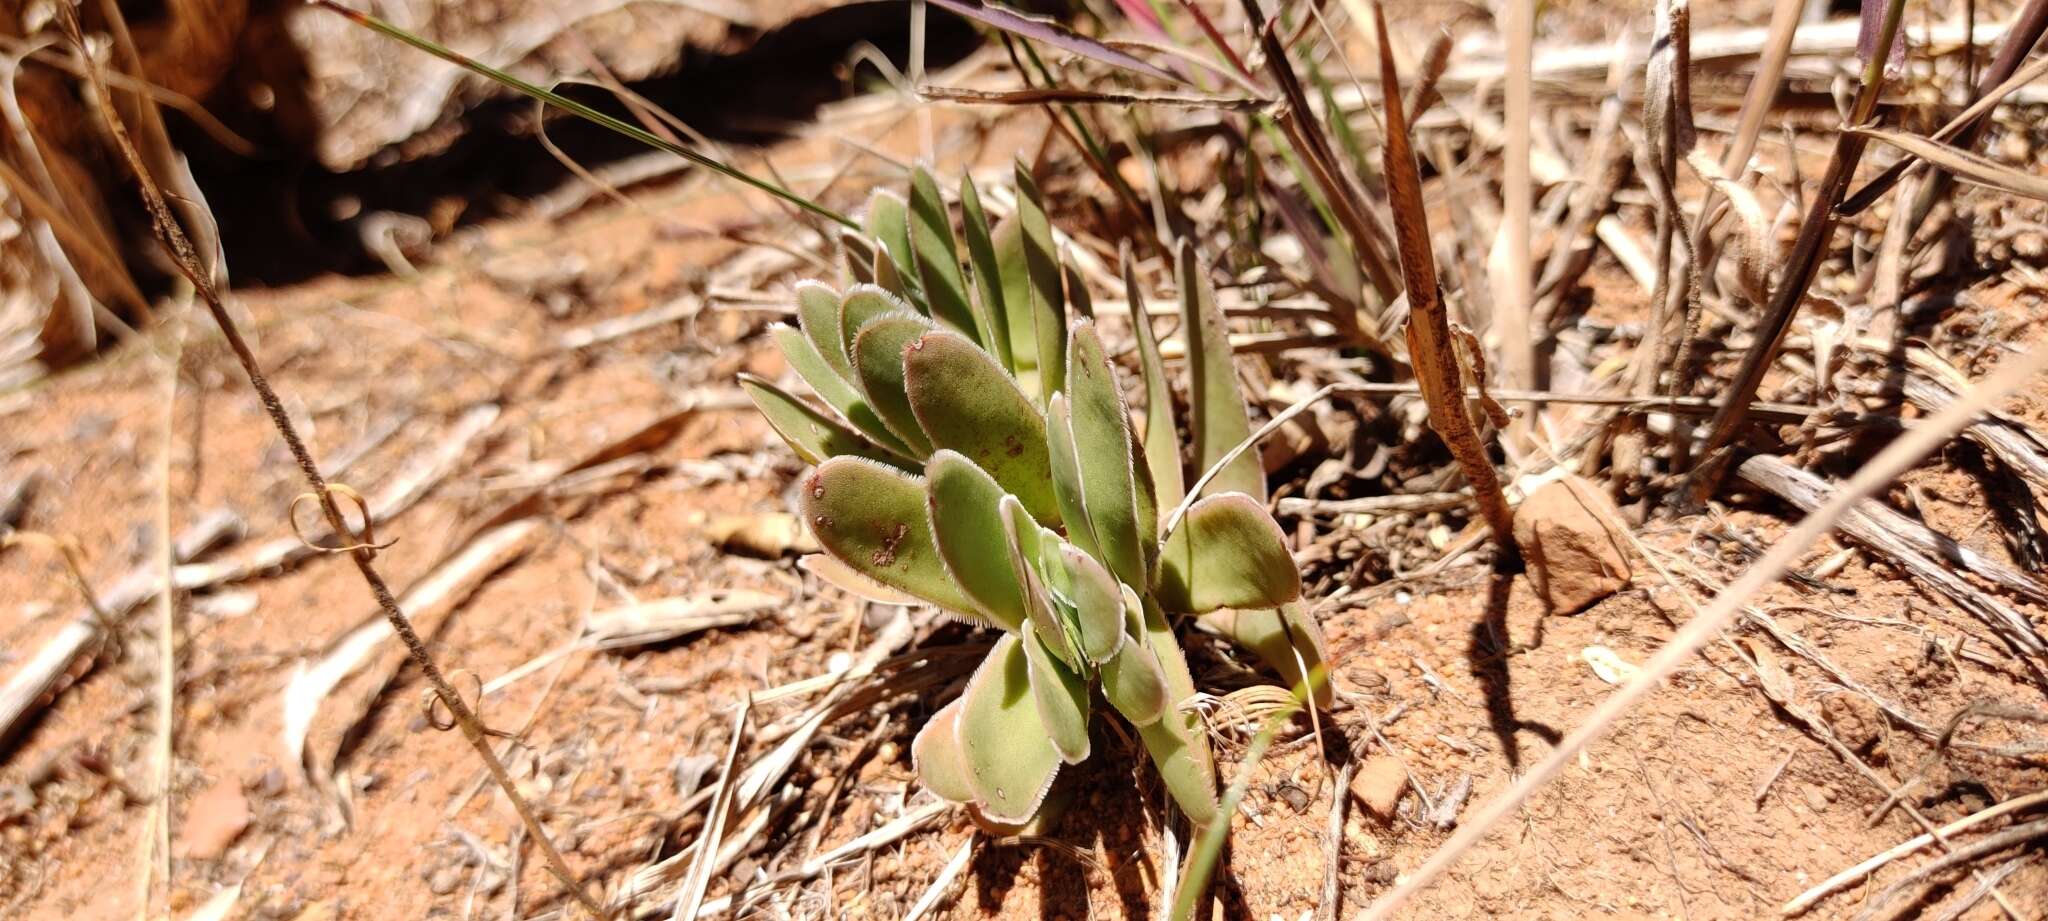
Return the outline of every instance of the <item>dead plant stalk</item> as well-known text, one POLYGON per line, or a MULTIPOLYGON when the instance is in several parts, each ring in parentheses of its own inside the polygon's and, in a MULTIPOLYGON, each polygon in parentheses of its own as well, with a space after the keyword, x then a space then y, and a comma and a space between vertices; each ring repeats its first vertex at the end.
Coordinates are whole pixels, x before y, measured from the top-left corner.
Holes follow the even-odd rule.
MULTIPOLYGON (((296 429, 274 387, 267 380, 241 331, 225 308, 210 271, 206 270, 116 113, 104 81, 89 76, 96 103, 121 154, 135 174, 155 235, 205 304, 255 390, 262 407, 286 443, 335 535, 352 534, 329 485, 296 429)), ((606 917, 605 911, 574 877, 525 798, 519 793, 504 766, 491 749, 482 723, 451 685, 402 610, 374 564, 375 549, 360 542, 347 550, 391 625, 426 678, 542 850, 550 868, 575 900, 594 917, 606 917)), ((68 4, 57 5, 69 39, 82 54, 88 54, 76 11, 68 4)))
MULTIPOLYGON (((1869 139, 1849 129, 1866 125, 1874 116, 1885 79, 1886 56, 1881 50, 1893 47, 1900 25, 1905 0, 1890 0, 1875 49, 1864 65, 1861 88, 1850 115, 1838 135, 1835 150, 1803 223, 1784 273, 1754 333, 1754 339, 1727 391, 1726 401, 1711 422, 1701 455, 1709 456, 1730 443, 1743 421, 1766 372, 1775 363, 1785 334, 1812 284, 1837 220, 1836 205, 1841 202, 1869 139)), ((1701 489, 1712 477, 1702 477, 1695 486, 1701 489)))
POLYGON ((1414 372, 1428 409, 1430 424, 1447 445, 1472 487, 1477 504, 1505 558, 1520 556, 1513 534, 1512 515, 1497 474, 1466 408, 1463 380, 1445 307, 1437 281, 1419 171, 1407 123, 1381 4, 1374 2, 1374 14, 1380 37, 1379 56, 1385 116, 1384 168, 1410 313, 1405 335, 1414 372))
MULTIPOLYGON (((1493 267, 1496 328, 1510 386, 1536 387, 1536 358, 1531 341, 1530 312, 1532 307, 1531 224, 1532 197, 1531 168, 1531 119, 1532 49, 1534 34, 1534 0, 1510 0, 1506 21, 1508 66, 1505 99, 1506 136, 1502 179, 1504 212, 1499 241, 1503 251, 1493 267)), ((1526 421, 1516 426, 1518 433, 1528 428, 1526 421)))

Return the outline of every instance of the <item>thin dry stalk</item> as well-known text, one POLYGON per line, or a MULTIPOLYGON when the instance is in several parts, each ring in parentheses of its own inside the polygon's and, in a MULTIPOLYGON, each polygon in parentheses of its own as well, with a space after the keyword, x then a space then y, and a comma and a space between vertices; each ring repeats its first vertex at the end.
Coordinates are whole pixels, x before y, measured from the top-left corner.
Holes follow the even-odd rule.
MULTIPOLYGON (((1868 124, 1874 115, 1885 80, 1886 54, 1872 54, 1866 63, 1861 88, 1850 115, 1838 135, 1835 150, 1806 215, 1783 274, 1733 381, 1725 390, 1726 402, 1711 422, 1701 453, 1709 457, 1730 443, 1747 416, 1748 407, 1769 368, 1775 363, 1785 334, 1811 286, 1836 222, 1835 206, 1840 202, 1866 147, 1867 137, 1845 129, 1868 124)), ((1898 35, 1905 0, 1890 0, 1875 48, 1890 48, 1898 35)), ((1713 471, 1702 470, 1710 475, 1695 480, 1695 496, 1707 487, 1713 471)))
POLYGON ((162 356, 161 433, 154 473, 155 484, 154 525, 159 543, 157 561, 159 565, 156 609, 158 644, 155 713, 156 745, 150 778, 155 797, 147 843, 141 850, 144 863, 137 917, 143 921, 150 919, 155 885, 160 879, 167 904, 171 881, 171 785, 174 760, 173 739, 176 687, 176 611, 175 574, 178 562, 171 540, 171 477, 172 451, 176 440, 175 413, 180 367, 189 326, 189 301, 167 315, 169 353, 162 356))
MULTIPOLYGON (((1303 159, 1354 247, 1355 253, 1382 302, 1391 302, 1401 291, 1386 258, 1387 234, 1376 220, 1378 216, 1345 172, 1310 104, 1305 91, 1292 68, 1291 59, 1275 30, 1266 21, 1255 0, 1242 0, 1247 19, 1260 40, 1268 68, 1279 87, 1286 104, 1274 118, 1303 159)), ((1357 340, 1355 315, 1335 317, 1350 339, 1357 340)))
MULTIPOLYGON (((1839 872, 1797 896, 1781 907, 1781 915, 1788 917, 1799 915, 1810 909, 1822 899, 1867 877, 1889 863, 1933 844, 1937 840, 1936 833, 1923 833, 1839 872)), ((1995 818, 2012 813, 2028 810, 2048 802, 2048 790, 2009 799, 1941 827, 1938 831, 1941 837, 1952 836, 1995 818)))
POLYGON ((1643 666, 1635 677, 1603 701, 1588 718, 1518 782, 1465 824, 1401 885, 1383 897, 1362 916, 1361 921, 1384 921, 1456 863, 1458 859, 1565 769, 1584 751, 1739 615, 1748 599, 1775 582, 1856 504, 1891 482, 1966 427, 1978 414, 2026 384, 2048 364, 2048 349, 2011 358, 1954 404, 1890 443, 1825 505, 1806 517, 1738 580, 1716 596, 1706 610, 1692 619, 1643 666))
POLYGON ((1410 310, 1406 339, 1415 375, 1428 408, 1430 424, 1449 448, 1474 491, 1475 499, 1504 557, 1520 557, 1513 533, 1511 513, 1498 475, 1467 412, 1463 380, 1446 309, 1439 290, 1418 167, 1400 95, 1398 77, 1386 35, 1383 6, 1374 3, 1375 21, 1380 33, 1379 54, 1385 112, 1384 170, 1395 223, 1395 232, 1410 310))
MULTIPOLYGON (((1504 27, 1508 44, 1505 106, 1506 138, 1503 173, 1503 223, 1497 243, 1501 250, 1491 273, 1495 312, 1492 321, 1502 349, 1506 382, 1513 387, 1531 387, 1537 384, 1529 318, 1533 300, 1531 254, 1531 75, 1534 28, 1534 0, 1509 0, 1504 27)), ((1527 421, 1517 424, 1517 431, 1527 431, 1527 421)))
MULTIPOLYGON (((1992 88, 2000 88, 2012 78, 2022 62, 2048 29, 2048 0, 2030 0, 2026 7, 2019 11, 2003 37, 1998 51, 1981 76, 1973 94, 1980 101, 1994 94, 1992 88)), ((1843 215, 1858 213, 1897 183, 1916 162, 1907 157, 1892 165, 1844 202, 1843 215)), ((1973 105, 1941 133, 1955 139, 1956 146, 1967 150, 1974 147, 1984 128, 1983 117, 1991 108, 1973 105)), ((1916 230, 1948 187, 1948 179, 1939 173, 1920 186, 1906 221, 1908 232, 1916 230)))
MULTIPOLYGON (((262 372, 256 357, 220 297, 212 272, 205 267, 115 112, 110 94, 102 81, 89 80, 117 147, 136 176, 143 203, 151 218, 153 231, 207 307, 241 365, 268 416, 288 446, 334 534, 352 534, 330 488, 276 392, 262 372)), ((592 917, 604 918, 606 913, 569 869, 538 818, 488 744, 484 727, 451 685, 402 610, 373 562, 376 551, 360 544, 348 552, 391 625, 498 784, 542 850, 551 871, 592 917)), ((67 3, 58 5, 65 30, 76 47, 86 46, 75 12, 67 3)))
MULTIPOLYGON (((1768 28, 1769 32, 1758 67, 1741 108, 1736 131, 1720 161, 1720 174, 1730 182, 1741 183, 1767 117, 1773 109, 1782 86, 1785 68, 1807 0, 1777 0, 1768 28)), ((1710 182, 1701 200, 1698 216, 1690 240, 1698 263, 1693 275, 1704 283, 1714 278, 1719 253, 1710 232, 1720 217, 1714 206, 1721 200, 1720 187, 1710 182)))

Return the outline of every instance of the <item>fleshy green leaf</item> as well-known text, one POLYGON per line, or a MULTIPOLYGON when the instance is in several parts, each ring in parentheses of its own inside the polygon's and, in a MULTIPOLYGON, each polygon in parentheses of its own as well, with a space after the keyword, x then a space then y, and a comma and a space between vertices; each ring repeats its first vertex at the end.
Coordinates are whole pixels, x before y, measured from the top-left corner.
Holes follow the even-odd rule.
POLYGON ((1092 321, 1094 317, 1092 302, 1084 281, 1077 270, 1068 260, 1066 251, 1063 247, 1060 254, 1061 270, 1066 301, 1072 315, 1078 318, 1092 321))
POLYGON ((995 226, 993 243, 998 269, 995 277, 999 281, 1006 335, 1011 353, 1009 366, 1024 391, 1031 394, 1035 405, 1044 403, 1040 388, 1038 338, 1030 272, 1025 250, 1023 222, 1018 215, 1012 215, 995 226))
MULTIPOLYGON (((1237 380, 1227 328, 1191 242, 1183 239, 1177 261, 1188 363, 1191 375, 1190 401, 1191 429, 1197 471, 1204 472, 1250 436, 1249 416, 1237 380)), ((1254 450, 1240 454, 1204 488, 1208 494, 1236 491, 1262 502, 1267 494, 1260 457, 1254 450)))
POLYGON ((928 457, 933 447, 911 409, 904 387, 904 349, 912 342, 934 328, 931 321, 918 314, 905 310, 872 318, 864 322, 854 337, 850 353, 859 385, 868 405, 887 428, 915 457, 928 457))
MULTIPOLYGON (((800 330, 826 364, 843 380, 851 382, 854 378, 845 344, 840 335, 838 319, 841 297, 829 287, 816 281, 801 281, 794 288, 800 330)), ((785 345, 784 352, 787 357, 791 350, 785 345)), ((818 384, 810 382, 815 390, 818 384)))
POLYGON ((1083 505, 1100 557, 1120 581, 1134 585, 1149 585, 1151 581, 1145 548, 1157 542, 1156 510, 1149 521, 1138 514, 1137 458, 1132 455, 1135 442, 1129 427, 1129 416, 1098 335, 1091 323, 1077 323, 1071 333, 1066 391, 1083 505))
POLYGON ((1191 506, 1162 553, 1158 599, 1170 609, 1187 613, 1202 613, 1224 607, 1247 608, 1276 607, 1299 599, 1301 592, 1300 574, 1284 544, 1284 535, 1262 505, 1240 492, 1203 497, 1191 506))
POLYGON ((1040 716, 1055 747, 1068 764, 1079 764, 1090 754, 1088 685, 1083 678, 1073 672, 1049 650, 1044 639, 1034 627, 1028 626, 1023 631, 1023 644, 1030 669, 1031 690, 1040 716))
POLYGON ((854 385, 831 369, 807 336, 792 328, 778 325, 770 331, 792 369, 806 382, 821 399, 867 438, 895 453, 908 457, 915 453, 885 424, 854 385))
POLYGON ((1144 580, 1137 584, 1148 585, 1156 584, 1159 552, 1159 532, 1161 514, 1153 483, 1149 473, 1144 450, 1139 443, 1137 433, 1129 431, 1130 449, 1134 458, 1133 469, 1137 488, 1135 518, 1139 533, 1140 547, 1143 563, 1144 580))
POLYGON ((1207 737, 1197 715, 1180 711, 1179 703, 1194 695, 1193 683, 1178 641, 1162 612, 1147 600, 1143 614, 1144 637, 1159 666, 1166 692, 1166 706, 1160 719, 1139 727, 1139 734, 1169 792, 1184 813, 1197 826, 1206 825, 1218 816, 1215 800, 1215 768, 1207 737))
POLYGON ((834 456, 853 455, 890 463, 903 463, 888 451, 866 440, 837 421, 770 383, 752 375, 742 373, 739 378, 740 385, 771 426, 806 464, 816 464, 834 456))
POLYGON ((986 473, 961 454, 941 449, 929 459, 926 470, 931 516, 938 553, 956 583, 996 625, 1015 633, 1026 618, 1024 589, 1012 561, 1000 503, 1007 497, 999 485, 986 473))
POLYGON ((1146 400, 1146 420, 1143 451, 1159 508, 1171 509, 1178 506, 1186 493, 1181 464, 1179 435, 1175 425, 1172 396, 1164 370, 1164 364, 1136 276, 1134 266, 1127 251, 1123 254, 1122 265, 1128 302, 1131 306, 1131 318, 1139 353, 1146 400))
POLYGON ((999 822, 1024 822, 1035 812, 1056 777, 1061 758, 1031 696, 1030 668, 1019 636, 1006 634, 1001 638, 972 677, 962 698, 959 733, 977 803, 988 817, 999 822))
POLYGON ((873 266, 875 261, 875 247, 867 240, 849 229, 841 232, 840 239, 851 284, 874 284, 873 266))
POLYGON ((1100 670, 1100 679, 1104 697, 1134 726, 1146 726, 1160 719, 1168 705, 1166 681, 1157 657, 1146 640, 1141 601, 1127 585, 1122 590, 1126 638, 1115 654, 1100 670))
MULTIPOLYGON (((846 292, 838 308, 837 319, 840 344, 851 366, 855 337, 869 322, 884 316, 912 312, 901 298, 880 286, 872 285, 855 285, 846 292)), ((855 378, 849 375, 849 382, 855 378)))
POLYGON ((1048 456, 1050 477, 1061 518, 1065 525, 1068 540, 1092 555, 1097 552, 1093 529, 1089 522, 1084 504, 1078 458, 1072 432, 1070 413, 1064 394, 1055 392, 1047 404, 1048 456))
POLYGON ((958 731, 958 719, 962 709, 961 700, 956 699, 933 715, 915 737, 912 748, 913 767, 923 784, 942 799, 956 803, 972 803, 976 797, 958 731))
POLYGON ((989 344, 989 338, 972 311, 949 213, 936 184, 928 170, 920 165, 912 170, 910 208, 908 232, 918 280, 933 318, 975 339, 986 348, 989 344))
POLYGON ((905 282, 902 269, 886 249, 875 249, 869 274, 875 287, 903 300, 914 308, 917 304, 905 282))
POLYGON ((1065 630, 1060 617, 1054 609, 1048 588, 1044 583, 1039 562, 1042 554, 1043 534, 1040 527, 1014 496, 1006 495, 999 501, 998 511, 1004 525, 1005 547, 1024 600, 1026 617, 1047 640, 1049 648, 1068 665, 1078 667, 1081 660, 1065 639, 1065 630))
POLYGON ((1035 518, 1043 522, 1057 522, 1057 504, 1051 488, 1044 417, 1012 380, 988 354, 957 334, 936 330, 913 342, 905 352, 906 391, 915 416, 935 448, 950 448, 966 456, 1022 502, 1035 518))
POLYGON ((803 483, 798 509, 825 551, 864 576, 948 610, 972 616, 979 611, 948 575, 933 543, 924 481, 920 478, 863 458, 837 457, 822 462, 803 483))
POLYGON ((1017 216, 1022 231, 1024 259, 1030 286, 1029 331, 1036 341, 1035 353, 1042 402, 1063 385, 1067 322, 1061 270, 1050 223, 1043 208, 1042 198, 1029 172, 1020 161, 1014 169, 1018 193, 1017 216))
POLYGON ((1092 557, 1069 543, 1061 546, 1061 556, 1067 578, 1067 596, 1073 604, 1076 630, 1074 644, 1089 663, 1099 665, 1114 656, 1123 642, 1125 623, 1122 588, 1111 573, 1092 557))
POLYGON ((969 177, 963 173, 960 189, 963 217, 963 233, 973 269, 978 308, 977 321, 985 325, 988 349, 1004 367, 1014 369, 1007 306, 1004 298, 1002 269, 987 217, 980 201, 978 191, 969 177))
MULTIPOLYGON (((909 233, 909 217, 905 201, 893 191, 877 187, 871 195, 865 225, 869 234, 881 243, 899 275, 907 276, 913 269, 914 264, 909 233)), ((920 312, 924 312, 921 304, 917 304, 915 298, 909 298, 920 312)), ((881 284, 881 270, 877 270, 877 283, 881 284)), ((900 292, 903 288, 891 288, 900 292)))
POLYGON ((1289 688, 1300 693, 1307 678, 1318 707, 1328 708, 1333 701, 1322 632, 1299 601, 1275 609, 1222 609, 1202 615, 1196 622, 1201 628, 1225 637, 1256 655, 1283 678, 1289 688))

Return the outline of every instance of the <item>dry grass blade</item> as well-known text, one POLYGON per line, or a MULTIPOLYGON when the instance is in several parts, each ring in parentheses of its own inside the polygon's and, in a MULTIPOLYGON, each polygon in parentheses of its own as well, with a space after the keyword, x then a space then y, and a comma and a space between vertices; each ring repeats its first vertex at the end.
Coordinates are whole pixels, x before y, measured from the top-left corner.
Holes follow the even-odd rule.
POLYGON ((967 838, 943 867, 923 893, 904 916, 903 921, 917 921, 933 910, 949 896, 954 884, 970 862, 979 839, 977 834, 971 830, 967 838))
POLYGON ((1796 561, 1855 506, 1936 450, 1983 412, 2033 379, 2048 363, 2048 349, 2010 358, 1960 400, 1890 443, 1825 505, 1809 515, 1696 616, 1643 665, 1636 676, 1602 702, 1587 719, 1516 783, 1468 821, 1402 884, 1376 902, 1360 921, 1386 921, 1545 786, 1682 664, 1712 640, 1743 611, 1745 602, 1787 573, 1796 561))
MULTIPOLYGON (((1871 899, 1864 911, 1856 916, 1859 921, 1876 916, 1877 911, 1907 888, 1956 867, 1967 866, 1978 859, 2048 836, 2048 819, 2040 819, 2016 825, 1992 834, 1927 863, 1894 882, 1871 899)), ((1888 913, 1885 917, 1898 917, 1910 907, 1899 913, 1888 913)))
POLYGON ((971 104, 1019 106, 1054 104, 1079 104, 1124 106, 1141 105, 1191 109, 1211 109, 1231 111, 1258 111, 1271 103, 1262 98, 1190 94, 1102 91, 1063 87, 1035 88, 1019 90, 997 91, 927 85, 919 88, 918 94, 927 100, 971 104))
MULTIPOLYGON (((806 861, 798 867, 775 875, 766 882, 771 885, 785 884, 814 878, 847 860, 888 846, 923 828, 952 809, 950 804, 937 800, 910 810, 891 822, 806 861)), ((723 896, 702 903, 694 918, 713 917, 733 911, 735 907, 735 896, 723 896)), ((634 917, 649 917, 649 912, 634 911, 634 917)))
MULTIPOLYGON (((900 613, 878 631, 849 668, 829 675, 835 681, 829 691, 814 701, 792 728, 786 723, 771 726, 760 735, 764 741, 786 727, 787 731, 771 750, 750 762, 744 774, 733 781, 732 813, 739 817, 750 813, 764 819, 770 811, 756 808, 769 802, 771 793, 781 787, 784 779, 827 724, 842 713, 857 692, 872 689, 866 681, 887 658, 909 644, 915 631, 907 614, 900 613)), ((622 902, 635 904, 635 917, 652 915, 643 897, 688 872, 684 861, 694 861, 695 844, 678 853, 634 870, 618 895, 622 902)), ((765 823, 758 821, 741 830, 732 843, 721 850, 713 873, 739 859, 742 847, 752 845, 753 836, 765 828, 765 823)), ((853 851, 850 844, 805 865, 813 876, 834 861, 853 851)), ((705 902, 697 917, 730 907, 729 899, 705 902)), ((940 801, 918 815, 917 823, 930 819, 950 806, 940 801)), ((891 824, 895 837, 886 838, 891 842, 917 826, 913 824, 891 824)), ((887 829, 878 829, 861 840, 874 841, 887 829)))
MULTIPOLYGON (((1243 0, 1242 7, 1249 24, 1259 38, 1268 69, 1281 91, 1282 104, 1274 119, 1304 162, 1310 174, 1328 202, 1382 302, 1391 302, 1401 291, 1384 254, 1389 244, 1382 220, 1341 165, 1294 69, 1285 44, 1265 19, 1256 0, 1243 0)), ((1348 311, 1339 311, 1332 318, 1351 341, 1362 340, 1357 317, 1348 311)))
MULTIPOLYGON (((1725 391, 1728 400, 1710 423, 1702 454, 1710 456, 1730 442, 1748 414, 1748 407, 1769 368, 1775 363, 1784 336, 1812 284, 1837 218, 1835 207, 1842 198, 1865 149, 1866 137, 1848 129, 1868 123, 1875 113, 1885 80, 1884 57, 1876 54, 1866 63, 1862 85, 1822 180, 1812 199, 1788 262, 1735 377, 1725 391)), ((1890 0, 1877 47, 1889 47, 1900 26, 1905 0, 1890 0)), ((1713 471, 1705 470, 1695 483, 1695 496, 1709 485, 1713 471)))
POLYGON ((1880 141, 1910 154, 1966 181, 2013 195, 2040 200, 2048 200, 2048 178, 2001 164, 1964 149, 1943 144, 1918 135, 1886 129, 1859 127, 1849 130, 1859 135, 1880 141))
POLYGON ((975 0, 929 0, 942 8, 1008 33, 1049 45, 1079 56, 1122 69, 1175 83, 1184 82, 1171 72, 1087 36, 1080 34, 1053 20, 1027 16, 1000 5, 994 5, 975 0))
MULTIPOLYGON (((1533 306, 1531 250, 1531 74, 1535 0, 1509 0, 1503 29, 1508 45, 1504 120, 1506 131, 1503 173, 1503 217, 1490 270, 1495 311, 1492 325, 1502 347, 1506 384, 1519 388, 1536 385, 1536 357, 1531 339, 1530 313, 1533 306)), ((1527 423, 1517 425, 1517 438, 1527 423)))
POLYGON ((1379 56, 1385 111, 1384 171, 1393 212, 1396 238, 1410 309, 1406 335, 1412 365, 1428 408, 1431 427, 1444 439, 1474 491, 1475 499, 1505 557, 1520 556, 1513 535, 1511 513, 1499 479, 1467 411, 1462 373, 1455 351, 1448 314, 1438 286, 1419 171, 1402 105, 1392 52, 1386 40, 1383 7, 1375 1, 1374 12, 1381 37, 1379 56))
POLYGON ((678 895, 671 921, 696 918, 717 862, 719 846, 729 819, 732 815, 737 784, 735 774, 752 704, 748 697, 736 709, 729 743, 717 786, 712 796, 706 822, 695 843, 696 856, 685 877, 682 890, 678 895))
MULTIPOLYGON (((1804 913, 1828 895, 1863 879, 1889 863, 1936 843, 1936 832, 1921 834, 1841 871, 1807 890, 1783 905, 1780 910, 1783 916, 1790 917, 1804 913)), ((2001 816, 2034 808, 2048 803, 2048 790, 2012 798, 1948 824, 1937 830, 1942 838, 1949 837, 2001 816)))
POLYGON ((758 591, 716 591, 694 596, 662 599, 595 613, 589 617, 585 630, 585 639, 603 650, 665 642, 704 630, 750 623, 756 615, 786 604, 785 598, 758 591))
MULTIPOLYGON (((1861 503, 1843 517, 1842 530, 1933 586, 1982 621, 2025 661, 2037 661, 2048 654, 2048 644, 2023 614, 1978 590, 1951 569, 1959 565, 2013 591, 2039 600, 2043 588, 2030 577, 1974 553, 1902 515, 1873 502, 1861 503)), ((1825 505, 1832 492, 1827 483, 1780 458, 1760 454, 1744 461, 1738 469, 1742 478, 1809 512, 1825 505)))
MULTIPOLYGON (((1976 91, 1979 98, 1934 136, 1941 141, 1957 140, 1957 146, 1967 149, 1974 146, 1983 127, 1983 118, 2000 98, 2040 77, 2044 62, 2039 61, 2020 72, 2020 64, 2048 30, 2048 0, 2030 0, 2005 31, 1998 51, 1980 79, 1976 91)), ((1892 165, 1844 201, 1841 212, 1844 216, 1856 214, 1873 203, 1901 179, 1914 162, 1908 159, 1892 165)), ((1924 186, 1912 206, 1913 218, 1907 229, 1914 229, 1941 190, 1938 182, 1924 186)))

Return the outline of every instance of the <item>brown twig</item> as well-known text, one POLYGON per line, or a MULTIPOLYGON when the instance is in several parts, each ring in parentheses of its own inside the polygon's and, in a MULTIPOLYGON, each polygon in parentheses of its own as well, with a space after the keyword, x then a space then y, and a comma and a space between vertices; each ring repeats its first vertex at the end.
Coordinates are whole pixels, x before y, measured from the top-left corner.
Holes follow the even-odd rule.
MULTIPOLYGON (((264 375, 257 360, 215 287, 213 273, 206 269, 118 117, 103 81, 91 81, 98 105, 120 152, 137 177, 139 190, 155 234, 208 309, 258 395, 259 402, 289 448, 335 535, 351 533, 328 485, 275 390, 264 375)), ((579 904, 594 917, 603 918, 607 913, 576 879, 535 814, 489 746, 483 726, 448 681, 373 564, 373 550, 359 546, 348 553, 376 598, 381 610, 496 781, 544 853, 551 870, 579 904)), ((68 4, 59 4, 60 15, 70 39, 82 52, 86 45, 74 9, 68 4)))

